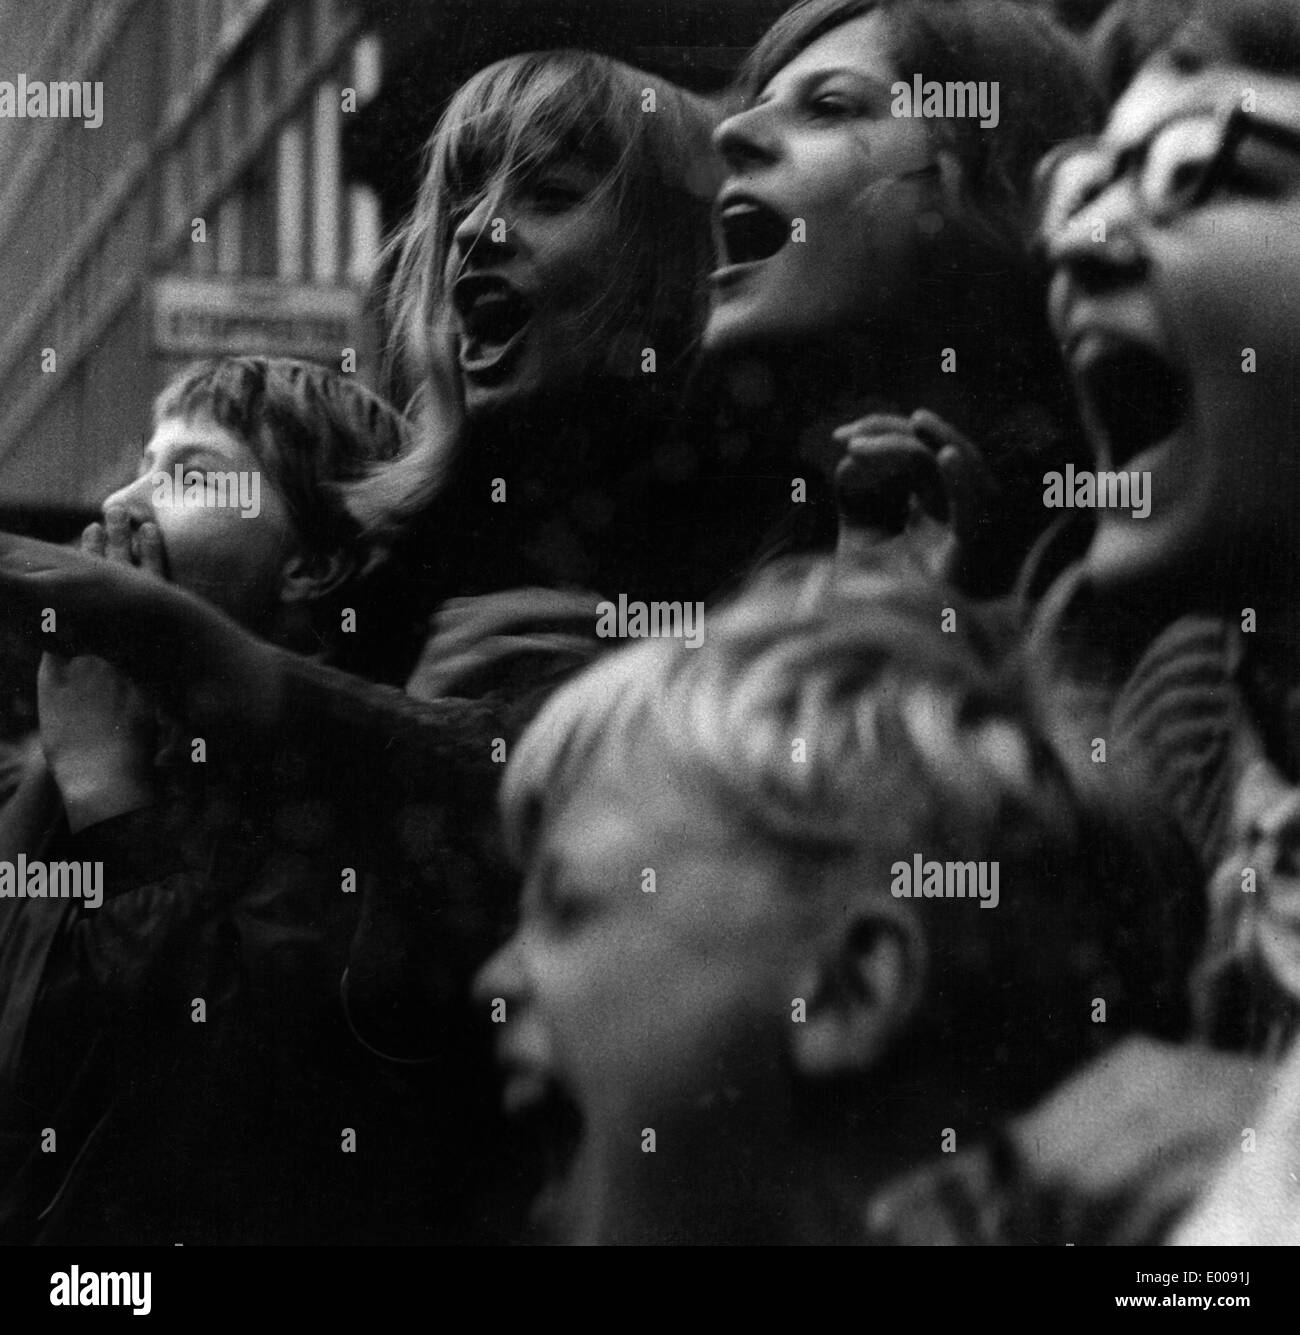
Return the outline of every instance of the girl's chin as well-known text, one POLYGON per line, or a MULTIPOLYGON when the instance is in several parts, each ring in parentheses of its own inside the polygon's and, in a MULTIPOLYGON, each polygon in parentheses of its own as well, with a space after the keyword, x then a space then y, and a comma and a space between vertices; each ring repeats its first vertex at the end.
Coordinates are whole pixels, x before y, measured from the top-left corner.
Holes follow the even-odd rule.
POLYGON ((815 350, 835 361, 871 345, 879 336, 877 327, 860 319, 853 311, 826 303, 781 299, 770 293, 738 293, 733 296, 716 297, 700 343, 705 356, 715 358, 748 353, 781 352, 796 355, 815 350))

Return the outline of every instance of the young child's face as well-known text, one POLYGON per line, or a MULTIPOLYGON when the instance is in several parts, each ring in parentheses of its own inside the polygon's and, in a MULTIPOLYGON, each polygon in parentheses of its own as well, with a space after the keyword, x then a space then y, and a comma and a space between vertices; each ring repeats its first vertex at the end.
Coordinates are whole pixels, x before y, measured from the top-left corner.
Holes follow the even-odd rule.
MULTIPOLYGON (((1300 290, 1300 150, 1247 134, 1210 197, 1174 216, 1155 222, 1138 207, 1131 177, 1112 183, 1048 238, 1055 267, 1050 305, 1052 319, 1077 384, 1100 469, 1150 472, 1150 516, 1141 519, 1122 509, 1104 509, 1088 563, 1098 582, 1118 584, 1197 580, 1237 606, 1253 604, 1260 588, 1237 587, 1243 552, 1257 575, 1263 558, 1296 561, 1294 499, 1300 489, 1300 458, 1294 431, 1300 342, 1296 295, 1300 290), (1139 404, 1165 403, 1154 421, 1143 422, 1139 404)), ((1300 134, 1300 80, 1221 66, 1188 78, 1155 63, 1143 72, 1115 107, 1101 143, 1115 153, 1142 142, 1164 122, 1201 113, 1206 152, 1218 141, 1206 115, 1240 106, 1300 134)), ((1196 160, 1195 120, 1180 150, 1166 146, 1153 153, 1173 173, 1181 152, 1196 160)))
POLYGON ((639 762, 631 779, 611 765, 598 765, 544 828, 527 872, 521 922, 512 939, 484 967, 474 987, 481 1005, 505 999, 505 1019, 496 1030, 507 1111, 518 1114, 549 1144, 549 1177, 536 1205, 536 1221, 548 1239, 567 1242, 660 1241, 744 1235, 746 1199, 759 1199, 772 1176, 789 1170, 789 1156, 779 1148, 789 1126, 789 1085, 785 1060, 804 927, 796 895, 780 887, 770 853, 729 833, 711 805, 672 792, 653 767, 639 762))
POLYGON ((285 501, 272 485, 251 448, 235 434, 206 417, 164 419, 144 449, 137 478, 105 499, 102 508, 106 521, 112 508, 124 508, 132 530, 133 557, 138 559, 139 524, 155 523, 161 540, 165 571, 174 582, 210 601, 253 630, 263 630, 278 603, 282 567, 298 543, 285 501), (178 464, 185 480, 196 474, 234 474, 234 488, 204 491, 202 500, 194 489, 174 485, 178 464))

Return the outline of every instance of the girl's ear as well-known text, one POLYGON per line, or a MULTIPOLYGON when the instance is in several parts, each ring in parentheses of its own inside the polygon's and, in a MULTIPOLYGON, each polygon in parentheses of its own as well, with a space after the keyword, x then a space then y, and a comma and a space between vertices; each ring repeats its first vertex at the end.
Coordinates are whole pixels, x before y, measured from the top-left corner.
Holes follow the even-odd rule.
POLYGON ((303 549, 296 552, 285 561, 281 571, 280 600, 286 604, 315 601, 336 590, 354 574, 354 561, 340 550, 322 552, 303 549))
POLYGON ((879 1065, 906 1032, 923 998, 926 963, 924 941, 917 917, 903 904, 872 902, 860 905, 840 921, 823 943, 823 950, 810 963, 804 978, 805 1021, 791 1026, 794 1065, 802 1078, 817 1079, 860 1075, 879 1065))

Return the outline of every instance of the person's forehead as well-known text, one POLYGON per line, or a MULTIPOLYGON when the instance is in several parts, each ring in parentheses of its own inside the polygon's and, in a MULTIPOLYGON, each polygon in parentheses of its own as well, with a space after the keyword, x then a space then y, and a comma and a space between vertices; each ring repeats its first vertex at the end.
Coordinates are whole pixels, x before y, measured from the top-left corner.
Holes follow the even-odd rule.
POLYGON ((890 35, 887 21, 882 11, 873 11, 831 29, 794 56, 786 65, 774 73, 760 93, 770 95, 824 70, 843 68, 885 84, 891 84, 898 78, 890 48, 890 35))
POLYGON ((692 845, 715 845, 723 833, 720 822, 709 818, 708 810, 688 799, 685 782, 678 784, 667 772, 645 764, 629 764, 619 767, 598 763, 555 813, 545 837, 546 849, 562 868, 576 874, 591 873, 597 876, 612 863, 630 862, 648 866, 647 857, 660 857, 692 845))
POLYGON ((1180 73, 1161 58, 1144 67, 1113 109, 1103 138, 1117 147, 1137 142, 1160 123, 1181 115, 1202 112, 1219 112, 1237 106, 1271 120, 1294 124, 1300 130, 1300 79, 1274 76, 1239 66, 1216 66, 1191 74, 1180 73))
POLYGON ((708 783, 700 782, 649 754, 654 747, 642 747, 635 759, 593 764, 582 781, 558 806, 546 821, 537 849, 538 860, 562 879, 615 892, 641 878, 648 867, 676 882, 708 868, 707 879, 715 882, 718 869, 739 873, 739 883, 753 890, 779 877, 780 870, 769 846, 758 840, 708 783))
POLYGON ((179 446, 199 446, 219 450, 224 453, 253 453, 249 444, 236 434, 205 415, 166 417, 155 429, 146 447, 152 451, 179 446))

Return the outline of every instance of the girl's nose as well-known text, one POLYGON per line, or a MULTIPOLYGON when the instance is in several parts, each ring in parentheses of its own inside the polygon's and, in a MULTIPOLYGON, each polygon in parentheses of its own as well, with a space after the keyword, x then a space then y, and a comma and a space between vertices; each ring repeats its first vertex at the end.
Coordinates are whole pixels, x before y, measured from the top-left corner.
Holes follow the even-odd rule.
POLYGON ((727 118, 715 130, 712 141, 731 172, 740 172, 771 163, 779 156, 780 148, 772 111, 769 104, 762 104, 747 109, 727 118))
POLYGON ((489 1006, 498 998, 504 998, 508 1003, 521 997, 525 990, 525 972, 523 968, 518 932, 495 952, 479 970, 472 983, 472 995, 476 1005, 489 1006))
POLYGON ((1137 206, 1134 189, 1130 181, 1123 179, 1112 183, 1069 219, 1057 219, 1054 225, 1042 238, 1042 251, 1047 262, 1058 274, 1065 274, 1083 291, 1095 295, 1138 282, 1146 275, 1149 265, 1147 252, 1142 243, 1144 223, 1137 206))
POLYGON ((512 235, 513 229, 503 215, 504 202, 499 192, 494 191, 479 201, 457 224, 453 233, 453 245, 456 254, 462 264, 513 255, 512 235))

